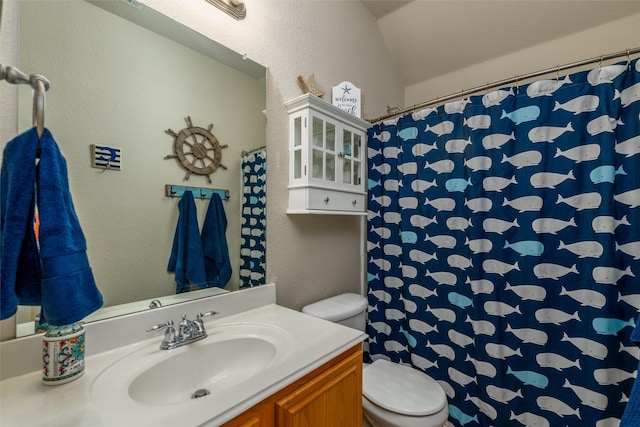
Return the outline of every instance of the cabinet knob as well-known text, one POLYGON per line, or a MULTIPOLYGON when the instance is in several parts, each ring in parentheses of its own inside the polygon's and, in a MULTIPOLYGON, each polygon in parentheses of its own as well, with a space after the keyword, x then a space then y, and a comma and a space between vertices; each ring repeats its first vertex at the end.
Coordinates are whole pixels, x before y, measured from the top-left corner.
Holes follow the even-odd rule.
POLYGON ((355 206, 357 204, 357 200, 354 199, 352 202, 353 205, 355 206))
POLYGON ((328 198, 327 196, 324 200, 325 203, 328 204, 330 200, 329 196, 328 198))

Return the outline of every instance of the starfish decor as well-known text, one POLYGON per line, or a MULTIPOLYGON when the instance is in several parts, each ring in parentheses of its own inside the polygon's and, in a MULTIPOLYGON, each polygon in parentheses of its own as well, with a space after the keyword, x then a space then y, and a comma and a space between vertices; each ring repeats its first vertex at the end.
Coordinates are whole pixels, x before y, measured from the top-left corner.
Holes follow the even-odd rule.
POLYGON ((297 81, 304 93, 310 93, 320 98, 324 97, 324 92, 318 90, 315 86, 315 78, 312 73, 306 81, 305 81, 302 76, 297 76, 297 81))

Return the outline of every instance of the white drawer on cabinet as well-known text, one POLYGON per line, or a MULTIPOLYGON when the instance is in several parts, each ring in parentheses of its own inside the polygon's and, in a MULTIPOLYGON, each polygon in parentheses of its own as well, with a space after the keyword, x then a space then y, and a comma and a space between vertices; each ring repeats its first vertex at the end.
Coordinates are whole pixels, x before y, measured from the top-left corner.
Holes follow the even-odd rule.
POLYGON ((301 214, 305 213, 328 214, 332 213, 337 214, 364 215, 366 211, 366 195, 363 193, 350 193, 337 190, 309 187, 303 187, 289 190, 289 208, 287 212, 291 214, 301 214))
POLYGON ((314 210, 326 210, 349 211, 363 211, 365 198, 363 194, 348 193, 337 191, 310 188, 308 196, 308 208, 314 210))

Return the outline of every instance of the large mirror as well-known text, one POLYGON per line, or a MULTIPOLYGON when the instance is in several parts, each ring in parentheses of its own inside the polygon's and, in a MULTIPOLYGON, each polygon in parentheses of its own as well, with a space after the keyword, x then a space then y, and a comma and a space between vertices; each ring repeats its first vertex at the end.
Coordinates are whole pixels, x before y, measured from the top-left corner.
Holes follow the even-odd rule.
MULTIPOLYGON (((95 278, 104 298, 104 308, 86 320, 92 320, 149 308, 152 299, 159 299, 163 305, 264 283, 265 219, 259 207, 266 195, 254 186, 264 181, 265 134, 266 74, 265 68, 136 2, 75 0, 62 2, 33 1, 20 2, 19 67, 23 72, 44 74, 52 83, 47 93, 46 122, 67 161, 71 193, 88 245, 88 254, 95 278), (178 218, 178 198, 164 195, 166 184, 228 191, 230 198, 222 203, 227 220, 226 237, 233 273, 226 287, 177 294, 173 273, 166 272, 178 218), (187 172, 175 158, 165 158, 177 154, 173 135, 189 124, 209 130, 222 146, 221 166, 211 175, 192 174, 185 180, 187 172), (93 167, 95 156, 91 145, 105 146, 121 150, 120 168, 101 169, 93 167)), ((19 130, 31 127, 31 92, 19 89, 19 130)), ((32 333, 38 308, 19 308, 17 336, 32 333)), ((194 189, 199 223, 201 228, 210 200, 201 200, 194 189)))

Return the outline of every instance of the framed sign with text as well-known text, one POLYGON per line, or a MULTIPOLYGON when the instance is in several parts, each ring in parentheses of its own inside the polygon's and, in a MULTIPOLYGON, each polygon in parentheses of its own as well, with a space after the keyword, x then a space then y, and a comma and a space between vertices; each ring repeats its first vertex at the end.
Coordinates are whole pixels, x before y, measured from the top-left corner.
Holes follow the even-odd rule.
POLYGON ((332 88, 332 104, 340 109, 356 116, 360 118, 361 116, 361 90, 348 81, 345 81, 332 88))

